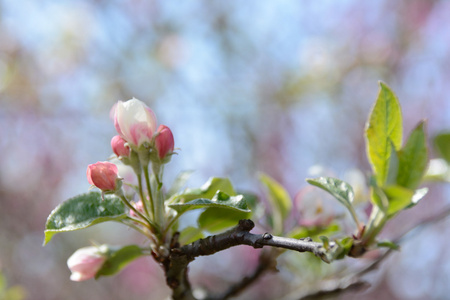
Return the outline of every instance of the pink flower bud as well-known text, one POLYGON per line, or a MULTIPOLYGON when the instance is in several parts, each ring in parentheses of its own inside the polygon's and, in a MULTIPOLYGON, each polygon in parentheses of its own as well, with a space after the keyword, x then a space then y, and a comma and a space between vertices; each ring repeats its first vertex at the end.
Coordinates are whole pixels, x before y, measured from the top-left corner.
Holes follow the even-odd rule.
POLYGON ((141 101, 134 98, 125 102, 119 101, 115 107, 114 124, 117 131, 130 145, 138 147, 145 143, 150 143, 157 124, 156 117, 152 110, 141 101))
POLYGON ((102 254, 98 247, 87 247, 81 248, 74 252, 70 258, 68 259, 67 264, 72 273, 70 277, 71 281, 82 281, 87 280, 93 278, 96 274, 101 268, 107 258, 104 254, 102 254))
POLYGON ((103 191, 115 191, 118 187, 117 183, 119 178, 118 173, 118 169, 116 165, 112 163, 108 162, 97 162, 97 163, 89 165, 87 169, 87 178, 90 184, 95 186, 103 191))
POLYGON ((164 125, 160 125, 157 131, 157 134, 155 138, 155 146, 158 152, 158 155, 161 160, 165 158, 168 154, 172 153, 174 149, 174 138, 170 128, 164 125))
POLYGON ((130 154, 130 148, 126 145, 125 144, 126 142, 121 136, 117 135, 113 137, 111 141, 111 146, 113 151, 118 157, 122 156, 123 157, 128 157, 130 154))

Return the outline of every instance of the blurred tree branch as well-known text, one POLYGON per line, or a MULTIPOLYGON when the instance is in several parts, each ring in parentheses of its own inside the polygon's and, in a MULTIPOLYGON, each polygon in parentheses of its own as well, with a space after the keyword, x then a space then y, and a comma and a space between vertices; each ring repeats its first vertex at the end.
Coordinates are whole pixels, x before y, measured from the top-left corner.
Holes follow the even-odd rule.
MULTIPOLYGON (((240 220, 238 225, 231 229, 221 234, 210 236, 204 239, 200 239, 190 244, 180 247, 174 245, 168 258, 162 261, 165 268, 167 285, 173 290, 173 299, 195 299, 187 277, 187 268, 189 263, 199 256, 211 255, 235 246, 242 245, 247 245, 256 248, 260 248, 267 246, 293 250, 300 252, 312 252, 323 260, 326 260, 325 251, 321 243, 314 242, 310 239, 302 239, 300 240, 289 238, 274 236, 268 233, 260 234, 253 234, 249 232, 256 226, 253 221, 247 219, 245 220, 240 220)), ((231 289, 220 299, 225 299, 237 293, 256 279, 267 268, 273 267, 273 261, 266 266, 259 266, 253 275, 231 289)), ((260 259, 260 265, 267 262, 260 259)))
MULTIPOLYGON (((363 280, 363 276, 373 271, 377 270, 381 263, 393 253, 394 249, 388 249, 373 262, 362 269, 354 273, 339 279, 327 281, 327 283, 322 285, 324 288, 305 295, 300 297, 299 300, 323 299, 338 295, 339 294, 350 291, 361 291, 370 287, 370 284, 363 280)), ((442 220, 450 215, 450 207, 448 207, 439 213, 433 216, 426 218, 401 234, 394 240, 394 243, 399 244, 404 243, 409 238, 413 236, 415 231, 424 229, 426 227, 442 220)))

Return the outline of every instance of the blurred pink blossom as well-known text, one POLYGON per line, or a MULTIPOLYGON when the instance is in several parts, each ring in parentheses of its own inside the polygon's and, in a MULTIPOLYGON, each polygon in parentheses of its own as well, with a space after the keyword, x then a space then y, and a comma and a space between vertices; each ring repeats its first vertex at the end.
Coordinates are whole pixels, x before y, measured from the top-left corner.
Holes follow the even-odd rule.
POLYGON ((68 259, 67 264, 72 273, 70 277, 71 281, 82 281, 87 280, 93 278, 103 265, 107 258, 104 254, 102 254, 98 247, 91 246, 87 247, 81 248, 74 252, 70 258, 68 259))
MULTIPOLYGON (((139 200, 139 201, 134 203, 133 205, 136 209, 138 212, 143 213, 144 213, 143 202, 139 200)), ((132 210, 130 210, 130 216, 135 217, 137 217, 136 213, 132 210)))
POLYGON ((322 191, 313 187, 307 186, 299 191, 294 200, 296 208, 297 208, 298 220, 299 225, 304 226, 328 226, 336 216, 336 212, 334 210, 334 205, 330 205, 332 203, 324 203, 323 198, 322 200, 323 195, 322 191))

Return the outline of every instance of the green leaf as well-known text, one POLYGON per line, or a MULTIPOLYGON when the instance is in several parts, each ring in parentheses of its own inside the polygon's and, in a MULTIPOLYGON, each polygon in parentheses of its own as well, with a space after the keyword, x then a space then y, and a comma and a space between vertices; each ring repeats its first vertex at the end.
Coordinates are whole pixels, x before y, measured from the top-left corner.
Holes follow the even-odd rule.
POLYGON ((441 157, 449 164, 450 164, 450 133, 442 133, 437 135, 434 139, 434 144, 441 157))
MULTIPOLYGON (((132 261, 137 258, 144 255, 141 248, 136 245, 129 245, 121 248, 109 247, 107 251, 108 259, 104 263, 101 268, 96 274, 95 279, 99 278, 101 276, 108 276, 116 274, 132 261)), ((107 245, 103 245, 102 247, 107 245)))
POLYGON ((287 234, 287 237, 298 239, 309 237, 313 239, 313 240, 317 240, 319 236, 331 236, 336 233, 340 231, 340 226, 336 223, 331 223, 330 225, 326 226, 310 226, 306 227, 304 226, 293 229, 292 231, 287 234))
POLYGON ((359 229, 360 225, 355 211, 353 207, 352 203, 354 199, 354 195, 353 188, 347 183, 341 180, 335 178, 327 177, 320 177, 313 179, 306 179, 306 181, 312 185, 316 186, 326 191, 334 197, 347 208, 356 224, 359 229))
POLYGON ((233 226, 237 225, 239 220, 246 219, 250 219, 251 213, 247 212, 231 210, 229 211, 225 211, 221 208, 211 207, 202 212, 199 217, 198 220, 199 227, 203 230, 208 231, 212 233, 216 233, 233 226))
POLYGON ((381 247, 388 248, 394 250, 399 250, 400 248, 400 246, 396 244, 391 241, 385 240, 381 241, 380 240, 377 244, 377 247, 381 247))
POLYGON ((346 207, 351 207, 354 199, 354 193, 352 187, 347 183, 341 180, 335 178, 327 177, 321 177, 313 179, 306 179, 306 181, 312 185, 316 186, 326 191, 334 197, 346 207))
POLYGON ((186 203, 179 203, 171 204, 168 206, 177 211, 180 215, 190 210, 197 209, 213 207, 231 209, 244 212, 251 212, 248 208, 245 200, 243 195, 231 196, 218 190, 212 199, 197 199, 190 201, 186 203))
POLYGON ((390 218, 402 210, 408 207, 412 202, 412 198, 414 194, 414 191, 400 186, 389 186, 389 187, 382 188, 388 200, 389 204, 388 208, 387 213, 388 218, 390 218))
POLYGON ((390 186, 383 189, 383 190, 389 202, 389 207, 387 213, 388 218, 392 218, 394 215, 402 210, 408 209, 416 205, 428 192, 428 188, 424 188, 416 190, 416 191, 399 186, 390 186))
POLYGON ((119 198, 113 195, 105 195, 104 200, 99 192, 92 192, 76 196, 60 204, 52 211, 47 220, 45 227, 45 236, 44 245, 48 243, 55 234, 61 232, 73 231, 83 229, 102 222, 111 221, 117 221, 126 217, 126 213, 125 206, 119 198))
POLYGON ((389 161, 388 170, 386 181, 385 185, 395 185, 397 182, 397 178, 399 174, 399 163, 400 165, 398 154, 394 146, 392 141, 389 139, 390 146, 391 152, 389 161))
POLYGON ((200 188, 189 188, 182 192, 174 195, 169 199, 169 203, 185 203, 192 200, 201 198, 208 199, 212 199, 216 194, 219 190, 231 196, 235 196, 236 193, 229 179, 227 178, 212 177, 200 188))
POLYGON ((424 129, 424 122, 421 122, 412 132, 405 145, 399 152, 399 170, 397 180, 398 185, 411 189, 415 189, 421 182, 426 170, 428 161, 428 154, 426 142, 426 137, 424 129))
POLYGON ((353 245, 354 240, 350 237, 346 237, 338 240, 335 240, 335 244, 333 248, 330 249, 327 253, 327 262, 331 262, 335 260, 343 259, 350 251, 353 245))
POLYGON ((259 203, 258 200, 258 196, 252 193, 247 192, 237 191, 238 194, 243 195, 250 210, 252 210, 252 214, 254 210, 255 209, 256 209, 259 203))
POLYGON ((368 158, 376 177, 379 186, 384 186, 388 175, 390 157, 392 153, 392 143, 397 151, 402 145, 402 118, 400 105, 396 96, 388 86, 380 81, 380 88, 377 100, 372 110, 367 123, 366 130, 367 150, 368 158))
POLYGON ((330 242, 328 237, 326 236, 319 236, 319 239, 322 241, 324 248, 328 250, 330 245, 330 242))
POLYGON ((292 206, 292 201, 287 191, 277 182, 266 174, 260 174, 259 177, 260 181, 264 184, 268 194, 268 199, 270 203, 272 210, 272 214, 275 233, 281 233, 283 229, 283 222, 290 213, 292 206))
POLYGON ((181 231, 179 241, 181 245, 185 245, 193 242, 204 237, 202 229, 196 227, 190 226, 187 227, 181 231))

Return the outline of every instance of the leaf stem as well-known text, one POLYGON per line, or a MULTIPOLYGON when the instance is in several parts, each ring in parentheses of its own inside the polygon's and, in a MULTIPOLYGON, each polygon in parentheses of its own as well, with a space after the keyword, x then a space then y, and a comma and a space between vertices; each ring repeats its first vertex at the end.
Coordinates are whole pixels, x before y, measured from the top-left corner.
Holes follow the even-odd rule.
POLYGON ((364 226, 360 223, 356 213, 352 205, 351 205, 348 207, 352 217, 355 222, 357 226, 358 232, 362 232, 361 231, 363 227, 364 226))

